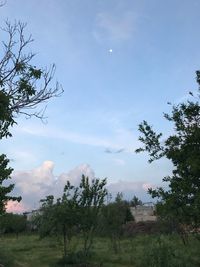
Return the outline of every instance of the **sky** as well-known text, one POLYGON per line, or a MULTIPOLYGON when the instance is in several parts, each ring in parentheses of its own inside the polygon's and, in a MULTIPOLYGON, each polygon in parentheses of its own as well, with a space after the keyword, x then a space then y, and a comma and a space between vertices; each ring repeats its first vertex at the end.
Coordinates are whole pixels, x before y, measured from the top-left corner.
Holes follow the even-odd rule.
MULTIPOLYGON (((11 130, 13 137, 1 140, 0 145, 1 153, 5 153, 11 160, 10 164, 14 169, 12 180, 15 184, 14 193, 23 197, 21 204, 9 203, 8 210, 19 212, 39 207, 39 200, 50 194, 60 196, 67 179, 76 185, 79 181, 82 173, 90 177, 107 178, 109 190, 113 195, 121 191, 128 200, 135 195, 144 201, 150 201, 151 197, 147 193, 147 188, 162 185, 162 178, 170 173, 172 168, 171 163, 164 159, 148 165, 148 154, 135 154, 135 149, 141 146, 138 140, 139 135, 138 128, 139 123, 145 119, 158 131, 164 132, 164 137, 173 132, 173 126, 163 119, 163 112, 170 112, 170 107, 167 102, 177 104, 187 99, 188 91, 196 91, 195 72, 199 67, 200 51, 199 47, 200 39, 199 30, 200 18, 199 14, 200 0, 136 0, 7 0, 5 5, 0 8, 0 23, 2 27, 7 19, 11 22, 20 21, 27 23, 26 32, 27 36, 32 35, 34 42, 30 44, 30 50, 36 54, 32 63, 39 68, 48 67, 55 62, 56 68, 53 87, 57 80, 62 85, 64 92, 61 97, 52 99, 47 104, 46 115, 48 119, 46 123, 34 118, 28 119, 22 116, 17 118, 17 124, 11 130)), ((0 54, 1 59, 3 52, 1 45, 0 54)), ((5 41, 1 35, 1 41, 5 41)))

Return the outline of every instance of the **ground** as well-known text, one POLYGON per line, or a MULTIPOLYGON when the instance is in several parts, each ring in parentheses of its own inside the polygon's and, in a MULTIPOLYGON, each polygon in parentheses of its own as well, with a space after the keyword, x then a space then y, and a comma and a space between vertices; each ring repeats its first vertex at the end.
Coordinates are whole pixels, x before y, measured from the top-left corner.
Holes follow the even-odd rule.
MULTIPOLYGON (((92 257, 90 258, 91 266, 100 267, 100 266, 107 267, 144 267, 159 266, 166 267, 164 266, 196 267, 200 267, 200 254, 199 256, 200 243, 196 238, 192 237, 189 238, 189 244, 185 247, 178 236, 157 236, 144 235, 121 240, 119 253, 114 253, 111 242, 105 238, 96 238, 94 244, 92 257), (164 258, 164 263, 161 262, 164 258)), ((22 235, 18 238, 12 235, 1 237, 0 246, 0 253, 5 253, 7 262, 4 262, 5 267, 9 266, 18 267, 54 267, 60 258, 62 258, 62 244, 60 238, 53 238, 41 239, 36 235, 22 235), (9 259, 14 260, 14 263, 9 263, 9 259)), ((76 239, 71 246, 79 250, 81 247, 81 240, 76 239)), ((2 258, 0 254, 0 259, 2 258)))

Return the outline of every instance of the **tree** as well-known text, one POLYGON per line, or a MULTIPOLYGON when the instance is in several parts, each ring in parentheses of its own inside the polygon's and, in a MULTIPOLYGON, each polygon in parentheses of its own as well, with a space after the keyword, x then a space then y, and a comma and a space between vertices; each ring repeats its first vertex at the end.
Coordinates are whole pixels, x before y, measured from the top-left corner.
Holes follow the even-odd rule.
POLYGON ((107 189, 105 188, 106 184, 106 179, 101 180, 99 179, 94 179, 90 182, 88 177, 82 175, 82 179, 79 187, 80 189, 80 198, 79 202, 80 212, 80 229, 83 236, 84 244, 83 250, 85 257, 87 257, 89 252, 90 251, 94 236, 94 233, 97 227, 98 223, 98 216, 102 207, 103 206, 105 201, 105 197, 107 196, 107 189))
POLYGON ((42 200, 41 199, 42 205, 40 212, 40 215, 38 216, 39 228, 41 236, 47 236, 50 234, 62 234, 63 239, 64 257, 68 255, 69 251, 69 247, 71 239, 77 232, 81 233, 83 237, 83 253, 84 258, 87 256, 92 244, 94 234, 97 224, 97 220, 100 209, 104 202, 107 191, 105 188, 106 183, 106 179, 101 180, 99 179, 93 179, 90 184, 89 179, 83 175, 79 186, 75 186, 71 185, 69 181, 67 181, 62 197, 54 201, 54 196, 49 196, 42 200))
POLYGON ((11 178, 10 176, 13 170, 12 168, 8 167, 7 166, 9 161, 3 153, 1 156, 0 154, 0 215, 4 213, 5 211, 5 206, 9 200, 18 201, 22 200, 21 199, 21 197, 14 197, 9 195, 9 193, 11 193, 14 187, 14 184, 11 184, 7 186, 4 186, 3 183, 6 180, 11 178))
POLYGON ((132 206, 136 208, 138 205, 142 205, 142 201, 137 197, 136 198, 135 194, 130 203, 131 205, 132 206))
POLYGON ((40 237, 42 238, 52 235, 55 231, 55 227, 56 223, 55 219, 56 219, 55 213, 55 209, 54 196, 52 195, 48 195, 50 196, 46 196, 46 198, 40 200, 41 204, 41 206, 39 210, 31 219, 31 224, 34 225, 35 225, 35 227, 39 232, 40 237))
MULTIPOLYGON (((37 111, 38 105, 43 103, 53 97, 59 96, 63 91, 61 86, 57 83, 56 83, 55 87, 51 87, 51 82, 53 78, 55 70, 55 64, 49 70, 38 68, 30 63, 35 54, 27 51, 29 45, 33 40, 31 36, 25 39, 25 30, 26 24, 19 22, 12 24, 6 21, 6 25, 3 31, 6 35, 6 40, 2 42, 2 46, 3 55, 0 55, 0 132, 0 139, 12 136, 10 132, 10 127, 14 125, 18 116, 22 114, 30 117, 34 116, 41 119, 44 119, 44 111, 37 111)), ((9 197, 6 195, 13 190, 14 186, 13 184, 6 187, 1 184, 10 177, 12 170, 11 168, 6 169, 9 161, 5 155, 0 155, 0 215, 5 209, 5 205, 8 200, 15 200, 20 201, 21 198, 9 197)), ((5 3, 1 2, 2 6, 5 3)))
POLYGON ((114 251, 116 253, 118 253, 120 248, 120 239, 122 235, 122 226, 127 222, 133 220, 133 217, 130 211, 129 203, 124 200, 123 201, 123 197, 122 193, 118 193, 115 199, 115 201, 110 203, 102 208, 101 216, 101 220, 100 220, 102 231, 105 235, 109 237, 114 251))
MULTIPOLYGON (((196 100, 184 102, 173 106, 171 114, 164 114, 165 119, 166 119, 174 124, 174 133, 164 140, 162 140, 162 133, 157 134, 147 122, 145 121, 139 125, 139 130, 142 135, 138 138, 145 146, 136 150, 136 152, 147 151, 150 156, 149 162, 165 157, 171 161, 174 167, 171 176, 164 177, 163 181, 168 183, 168 189, 161 188, 161 187, 154 190, 150 188, 149 192, 153 198, 157 197, 160 202, 158 211, 167 217, 176 220, 178 223, 190 225, 197 227, 200 225, 200 165, 200 110, 199 99, 200 95, 198 95, 196 100)), ((195 72, 197 76, 196 80, 200 86, 200 71, 195 72)), ((189 95, 193 95, 191 91, 189 95)))
POLYGON ((60 222, 59 223, 61 227, 61 231, 63 236, 64 251, 64 255, 66 258, 67 254, 67 242, 69 245, 72 238, 76 233, 77 227, 78 229, 78 224, 80 219, 79 215, 78 200, 79 195, 77 187, 71 185, 69 180, 64 188, 64 192, 63 195, 61 199, 57 199, 56 208, 56 220, 60 222))
POLYGON ((1 218, 0 225, 1 231, 3 231, 5 233, 15 233, 18 239, 19 233, 20 233, 25 231, 26 229, 27 224, 26 217, 22 215, 10 213, 5 213, 1 218))
POLYGON ((40 210, 40 214, 36 217, 36 221, 39 222, 39 227, 40 237, 44 237, 48 236, 52 234, 61 234, 63 238, 63 247, 64 257, 66 257, 69 251, 69 247, 71 239, 75 233, 75 230, 77 226, 79 221, 78 206, 78 188, 71 185, 69 180, 64 188, 64 192, 61 198, 59 198, 54 202, 54 196, 47 196, 45 199, 41 200, 42 206, 40 210))
POLYGON ((7 35, 7 40, 3 42, 3 46, 4 54, 0 60, 0 134, 0 138, 10 136, 9 127, 16 123, 16 117, 21 114, 25 115, 29 117, 34 116, 43 119, 44 117, 44 112, 36 110, 37 106, 53 97, 59 96, 63 91, 61 86, 57 83, 56 83, 55 87, 51 87, 51 82, 53 78, 55 70, 55 64, 49 70, 38 68, 30 63, 35 55, 31 52, 27 52, 28 47, 33 41, 32 37, 25 38, 25 32, 26 24, 19 22, 13 25, 7 21, 3 30, 7 35))

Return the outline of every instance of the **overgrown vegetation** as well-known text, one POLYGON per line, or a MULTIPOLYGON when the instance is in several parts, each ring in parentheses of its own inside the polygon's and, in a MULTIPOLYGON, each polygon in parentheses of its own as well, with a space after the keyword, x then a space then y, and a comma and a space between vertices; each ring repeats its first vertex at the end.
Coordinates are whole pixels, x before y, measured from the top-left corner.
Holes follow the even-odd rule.
POLYGON ((89 255, 93 240, 95 231, 97 227, 99 214, 104 203, 107 192, 105 187, 106 183, 106 179, 101 180, 99 179, 92 179, 90 182, 89 178, 83 175, 79 186, 75 186, 71 185, 69 181, 67 181, 62 197, 54 201, 54 196, 47 196, 46 199, 41 200, 42 206, 38 215, 35 219, 38 224, 38 229, 42 238, 49 235, 55 235, 62 234, 63 240, 63 244, 64 258, 65 258, 74 252, 70 250, 70 245, 72 237, 78 234, 80 234, 83 240, 83 245, 82 252, 84 259, 89 255))
MULTIPOLYGON (((188 101, 172 106, 172 114, 164 114, 165 119, 173 123, 174 129, 172 134, 164 140, 162 140, 163 133, 157 134, 147 122, 145 121, 139 125, 139 130, 142 134, 139 139, 144 145, 144 147, 137 149, 136 152, 140 152, 144 151, 148 152, 150 157, 149 162, 165 157, 172 162, 173 166, 172 176, 163 177, 163 182, 168 182, 168 190, 161 187, 156 189, 149 189, 149 192, 153 198, 158 198, 159 202, 157 206, 157 213, 163 218, 172 221, 180 227, 181 224, 194 229, 198 229, 200 225, 200 194, 199 190, 200 186, 200 107, 199 103, 200 95, 199 96, 200 88, 199 88, 197 97, 195 97, 190 93, 195 99, 192 101, 188 101)), ((196 79, 199 86, 200 86, 200 71, 196 71, 196 79)))
POLYGON ((14 233, 18 237, 20 233, 25 232, 27 229, 27 221, 25 216, 24 215, 20 215, 11 213, 5 213, 5 214, 1 216, 0 223, 0 232, 1 234, 8 233, 14 233))
MULTIPOLYGON (((86 264, 88 265, 81 265, 80 252, 81 247, 83 244, 83 240, 79 239, 72 239, 72 246, 76 247, 75 253, 69 255, 67 259, 67 266, 72 266, 113 267, 153 267, 163 266, 166 267, 200 267, 200 254, 199 256, 200 242, 191 236, 189 244, 185 247, 177 235, 164 235, 160 236, 154 235, 142 235, 140 234, 130 239, 122 238, 121 243, 121 250, 116 254, 111 246, 108 238, 95 237, 92 247, 92 253, 86 264)), ((60 239, 54 238, 39 239, 39 236, 35 235, 27 235, 21 236, 17 239, 15 235, 9 236, 5 235, 1 240, 0 247, 0 251, 6 247, 7 255, 9 254, 14 262, 9 266, 20 267, 36 267, 34 266, 47 267, 66 266, 66 261, 62 260, 62 244, 60 239)))

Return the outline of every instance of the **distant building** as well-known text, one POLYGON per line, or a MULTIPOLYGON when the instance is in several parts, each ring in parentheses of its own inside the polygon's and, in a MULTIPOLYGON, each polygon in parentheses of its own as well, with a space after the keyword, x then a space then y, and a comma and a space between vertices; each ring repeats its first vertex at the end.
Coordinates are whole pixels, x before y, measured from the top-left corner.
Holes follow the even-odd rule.
POLYGON ((148 202, 141 205, 139 205, 135 207, 131 207, 130 209, 133 216, 135 220, 135 222, 148 221, 156 221, 157 217, 155 215, 155 207, 152 202, 148 202))

